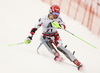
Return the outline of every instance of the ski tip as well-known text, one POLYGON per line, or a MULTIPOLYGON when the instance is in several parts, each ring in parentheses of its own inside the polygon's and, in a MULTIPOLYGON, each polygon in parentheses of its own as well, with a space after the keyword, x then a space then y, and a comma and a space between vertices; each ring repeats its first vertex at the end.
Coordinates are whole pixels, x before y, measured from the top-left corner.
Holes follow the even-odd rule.
POLYGON ((83 65, 79 65, 78 68, 79 71, 82 71, 83 69, 83 65))

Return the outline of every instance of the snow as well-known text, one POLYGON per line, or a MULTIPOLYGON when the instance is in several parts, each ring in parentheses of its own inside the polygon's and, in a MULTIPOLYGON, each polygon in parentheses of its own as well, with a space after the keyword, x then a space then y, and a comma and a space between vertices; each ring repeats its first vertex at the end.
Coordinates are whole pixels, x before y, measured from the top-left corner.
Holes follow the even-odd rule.
POLYGON ((68 45, 67 49, 71 51, 71 52, 75 51, 75 57, 76 57, 81 61, 84 66, 83 71, 78 71, 74 64, 67 59, 63 54, 61 54, 65 59, 63 63, 57 62, 56 62, 53 60, 54 56, 48 52, 48 51, 44 45, 41 46, 39 51, 41 54, 42 55, 37 54, 37 48, 41 42, 40 43, 41 28, 39 28, 39 29, 34 36, 32 42, 28 45, 24 44, 12 46, 7 46, 10 44, 14 44, 23 42, 29 34, 29 33, 31 29, 42 15, 47 14, 49 11, 49 5, 40 1, 40 0, 0 0, 0 73, 100 73, 100 67, 99 69, 100 63, 100 38, 91 32, 85 27, 80 24, 79 22, 75 21, 71 18, 67 17, 65 14, 61 13, 61 16, 64 22, 66 23, 67 29, 68 30, 81 38, 97 47, 97 49, 94 48, 89 45, 78 39, 72 35, 63 30, 58 30, 64 45, 68 45))

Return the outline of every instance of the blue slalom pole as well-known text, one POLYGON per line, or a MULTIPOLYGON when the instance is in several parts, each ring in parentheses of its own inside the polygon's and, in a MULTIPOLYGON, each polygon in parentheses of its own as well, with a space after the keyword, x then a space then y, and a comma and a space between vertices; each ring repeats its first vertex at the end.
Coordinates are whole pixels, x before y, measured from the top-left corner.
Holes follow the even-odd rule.
POLYGON ((40 44, 37 49, 37 53, 39 54, 39 51, 38 51, 41 46, 47 39, 47 38, 41 43, 40 44))

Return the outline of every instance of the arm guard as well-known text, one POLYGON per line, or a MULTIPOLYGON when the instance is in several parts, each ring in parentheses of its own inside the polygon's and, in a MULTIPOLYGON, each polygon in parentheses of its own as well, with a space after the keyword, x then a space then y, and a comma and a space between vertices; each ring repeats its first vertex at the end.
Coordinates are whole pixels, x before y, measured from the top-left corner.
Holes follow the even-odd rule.
POLYGON ((37 30, 37 28, 32 28, 32 30, 30 32, 31 35, 33 36, 37 30))

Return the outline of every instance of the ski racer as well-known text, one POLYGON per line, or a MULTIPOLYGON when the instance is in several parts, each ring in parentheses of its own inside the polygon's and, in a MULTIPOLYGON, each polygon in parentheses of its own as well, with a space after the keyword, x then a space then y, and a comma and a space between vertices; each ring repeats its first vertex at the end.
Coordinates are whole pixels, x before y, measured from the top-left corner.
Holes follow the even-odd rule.
POLYGON ((47 38, 46 42, 44 44, 51 53, 55 56, 54 59, 56 61, 61 61, 63 59, 60 55, 58 51, 56 50, 52 44, 54 44, 59 51, 63 53, 66 57, 78 67, 78 71, 82 66, 81 62, 79 62, 71 52, 64 47, 58 32, 56 27, 55 29, 52 25, 52 23, 55 23, 60 24, 58 25, 64 29, 66 29, 66 27, 64 23, 60 17, 59 14, 60 16, 60 7, 57 5, 53 5, 50 7, 49 14, 47 14, 39 19, 38 23, 33 27, 35 28, 32 28, 31 32, 30 30, 30 35, 28 36, 24 42, 26 43, 24 44, 29 44, 31 41, 33 37, 33 36, 40 26, 41 28, 42 26, 42 32, 41 41, 43 41, 47 38))

